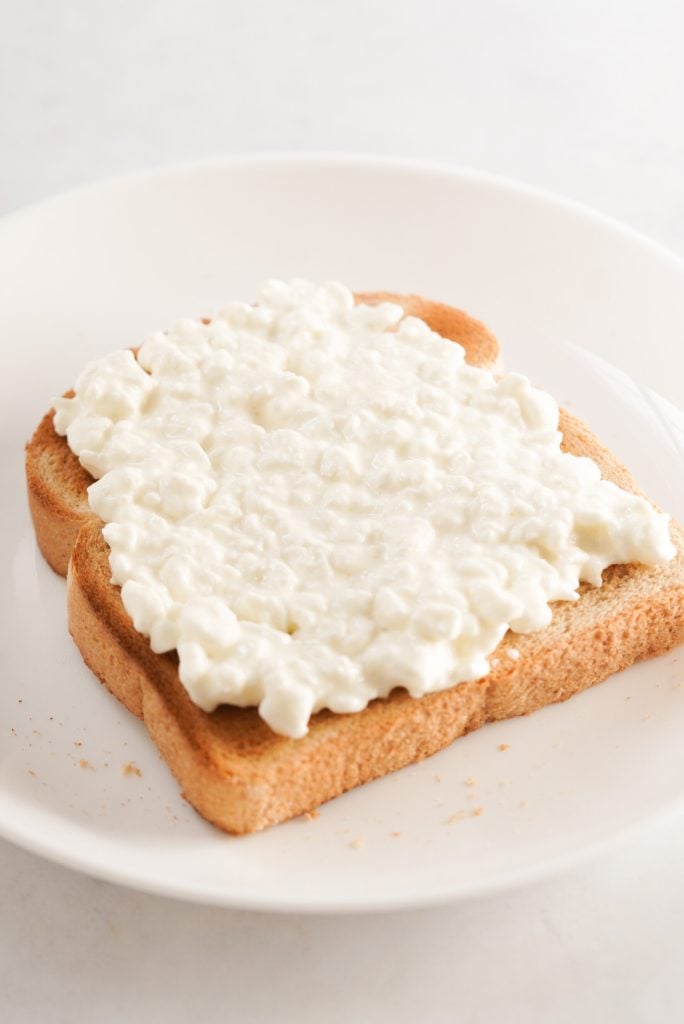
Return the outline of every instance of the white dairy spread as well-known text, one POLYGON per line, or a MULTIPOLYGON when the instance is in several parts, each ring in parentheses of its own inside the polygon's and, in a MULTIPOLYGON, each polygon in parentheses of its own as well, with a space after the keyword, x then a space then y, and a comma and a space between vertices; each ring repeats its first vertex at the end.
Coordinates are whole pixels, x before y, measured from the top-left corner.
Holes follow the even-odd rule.
POLYGON ((104 521, 112 574, 136 629, 149 637, 154 652, 178 650, 180 678, 194 701, 207 712, 222 703, 257 706, 262 717, 277 733, 302 737, 311 714, 321 708, 354 713, 400 684, 414 697, 487 675, 489 657, 509 628, 519 634, 539 630, 551 621, 550 601, 576 599, 580 580, 600 585, 602 571, 613 562, 657 563, 673 557, 667 516, 601 478, 594 461, 561 453, 557 402, 516 373, 499 378, 465 363, 462 347, 441 337, 393 303, 355 306, 351 292, 340 285, 272 281, 260 290, 256 306, 232 303, 208 324, 186 319, 146 339, 137 356, 121 350, 88 365, 77 380, 74 399, 56 399, 55 425, 96 481, 89 489, 90 506, 104 521))

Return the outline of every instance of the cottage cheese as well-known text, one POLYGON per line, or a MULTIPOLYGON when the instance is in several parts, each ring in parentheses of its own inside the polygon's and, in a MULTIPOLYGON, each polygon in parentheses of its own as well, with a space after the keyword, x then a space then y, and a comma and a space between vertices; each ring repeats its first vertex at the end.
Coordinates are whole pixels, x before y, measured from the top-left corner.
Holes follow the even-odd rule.
POLYGON ((391 303, 357 306, 344 286, 273 281, 262 287, 255 306, 231 304, 208 324, 186 319, 146 339, 137 356, 121 350, 88 365, 77 380, 74 398, 55 400, 55 425, 96 481, 89 489, 90 506, 104 521, 112 574, 135 628, 149 637, 154 652, 178 649, 180 678, 194 701, 208 712, 220 704, 257 705, 262 718, 277 732, 300 738, 313 711, 356 712, 400 683, 414 697, 488 674, 488 657, 509 629, 522 634, 549 624, 551 600, 575 601, 581 579, 600 586, 602 569, 616 562, 655 563, 673 557, 667 518, 644 500, 603 481, 594 462, 561 453, 557 403, 517 373, 499 378, 464 363, 464 351, 391 303))

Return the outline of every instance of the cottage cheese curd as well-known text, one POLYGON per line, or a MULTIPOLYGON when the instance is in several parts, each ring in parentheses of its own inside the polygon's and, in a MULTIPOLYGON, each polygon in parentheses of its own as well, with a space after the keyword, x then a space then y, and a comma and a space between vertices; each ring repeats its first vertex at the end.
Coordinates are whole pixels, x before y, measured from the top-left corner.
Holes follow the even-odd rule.
POLYGON ((340 285, 272 281, 261 289, 255 306, 233 303, 208 324, 186 319, 146 339, 137 356, 121 350, 88 365, 77 380, 74 398, 55 400, 55 425, 96 481, 89 489, 90 506, 104 521, 113 579, 136 629, 149 636, 153 651, 178 650, 180 678, 193 700, 208 712, 220 704, 257 705, 262 718, 277 732, 300 738, 314 711, 356 712, 400 683, 415 697, 488 674, 488 657, 509 629, 521 633, 542 629, 551 620, 550 600, 576 600, 580 580, 600 585, 603 568, 619 562, 655 563, 673 557, 667 516, 601 478, 595 463, 560 452, 557 404, 517 373, 497 378, 465 363, 462 347, 441 337, 393 303, 355 306, 352 293, 340 285))

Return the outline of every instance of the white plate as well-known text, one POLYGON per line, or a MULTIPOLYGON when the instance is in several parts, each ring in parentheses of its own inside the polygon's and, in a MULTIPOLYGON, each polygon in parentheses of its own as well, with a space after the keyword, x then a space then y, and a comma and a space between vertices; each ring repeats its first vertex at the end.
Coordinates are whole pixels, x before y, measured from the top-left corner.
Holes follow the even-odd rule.
POLYGON ((13 215, 0 224, 0 338, 3 344, 1 522, 0 832, 7 838, 65 864, 143 889, 224 905, 280 910, 333 911, 392 908, 460 898, 511 886, 575 862, 675 804, 684 789, 684 687, 677 653, 636 668, 569 702, 522 719, 485 727, 434 758, 326 804, 317 820, 296 820, 249 838, 230 838, 205 825, 184 802, 140 723, 122 709, 86 671, 66 632, 64 583, 47 569, 36 552, 24 497, 22 447, 52 396, 69 386, 85 359, 131 343, 182 315, 205 314, 231 298, 252 299, 256 284, 268 276, 337 278, 357 289, 412 291, 463 306, 489 323, 501 340, 507 364, 527 373, 580 415, 625 459, 648 492, 680 518, 684 515, 684 418, 666 401, 680 394, 684 329, 684 265, 632 232, 575 206, 496 179, 411 163, 332 157, 258 157, 153 173, 90 187, 13 215), (122 766, 133 761, 143 774, 122 774, 122 766))

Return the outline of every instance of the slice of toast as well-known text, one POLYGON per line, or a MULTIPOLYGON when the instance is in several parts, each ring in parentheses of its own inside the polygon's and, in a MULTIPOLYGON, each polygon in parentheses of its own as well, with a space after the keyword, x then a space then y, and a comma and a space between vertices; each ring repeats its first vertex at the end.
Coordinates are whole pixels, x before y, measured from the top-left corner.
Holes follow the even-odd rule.
MULTIPOLYGON (((53 569, 68 576, 69 627, 86 663, 129 710, 141 717, 189 802, 208 820, 229 832, 249 833, 311 809, 355 786, 426 757, 488 721, 524 714, 573 695, 636 661, 662 653, 684 640, 684 530, 672 523, 672 535, 678 554, 670 563, 655 567, 627 565, 608 568, 601 589, 583 585, 578 603, 556 602, 552 624, 529 636, 508 633, 497 650, 488 677, 415 699, 399 688, 357 714, 343 715, 322 711, 312 717, 308 734, 297 741, 273 733, 254 710, 223 706, 209 714, 194 705, 179 680, 176 654, 154 655, 146 638, 136 632, 110 579, 108 552, 99 520, 88 508, 86 487, 93 481, 53 427, 51 412, 42 421, 27 448, 27 474, 30 505, 39 546, 53 569), (513 647, 520 653, 516 661, 504 656, 513 647)), ((374 293, 358 297, 364 301, 396 300, 444 336, 463 343, 468 361, 492 368, 498 357, 498 344, 485 327, 459 311, 415 297, 374 293)), ((627 490, 639 492, 628 472, 579 420, 561 413, 564 450, 594 458, 605 477, 627 490)))

